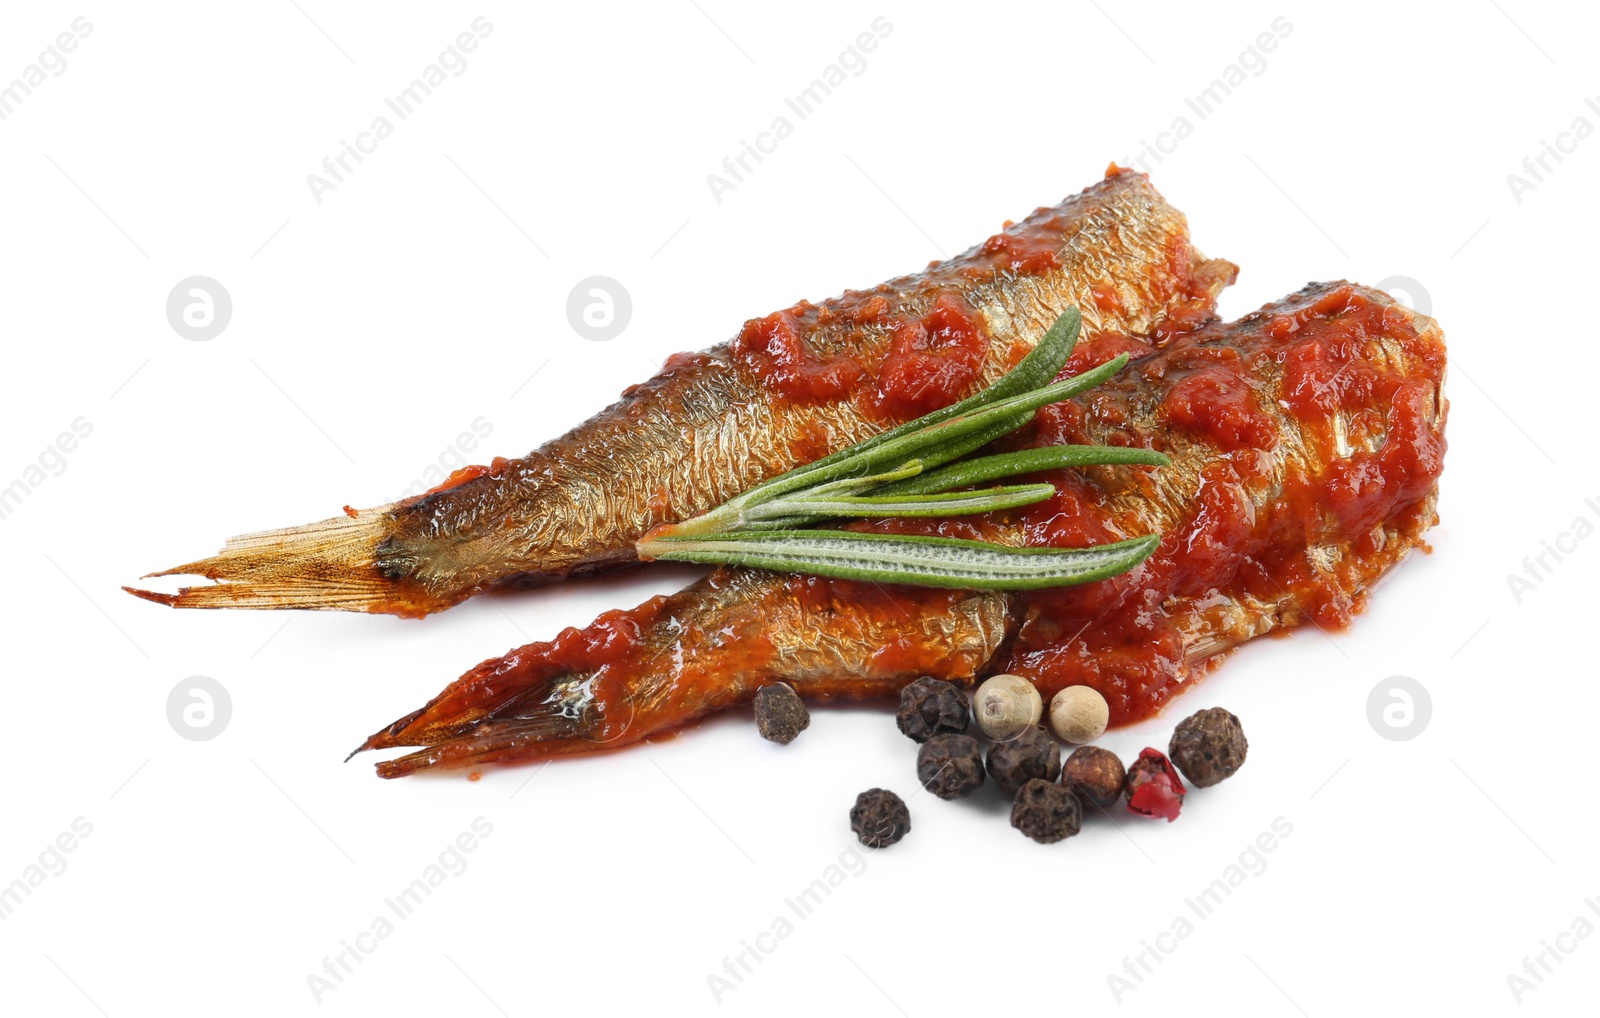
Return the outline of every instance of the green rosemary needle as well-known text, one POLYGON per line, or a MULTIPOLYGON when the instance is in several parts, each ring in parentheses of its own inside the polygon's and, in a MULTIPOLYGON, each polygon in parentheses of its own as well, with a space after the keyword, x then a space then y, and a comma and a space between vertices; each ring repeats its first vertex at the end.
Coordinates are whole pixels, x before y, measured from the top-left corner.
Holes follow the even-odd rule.
POLYGON ((1138 565, 1159 546, 1159 534, 1088 548, 1009 547, 986 542, 923 536, 870 534, 847 531, 799 530, 738 532, 699 538, 646 539, 638 546, 648 557, 694 563, 737 565, 847 579, 877 581, 956 589, 1025 590, 1085 583, 1115 576, 1138 565))
POLYGON ((1062 445, 1029 449, 958 461, 933 472, 915 474, 904 480, 885 484, 873 492, 876 496, 936 492, 971 486, 1018 474, 1094 465, 1138 465, 1165 466, 1171 462, 1164 454, 1149 449, 1090 445, 1062 445))
POLYGON ((929 494, 884 495, 795 495, 758 506, 746 513, 751 520, 778 519, 794 516, 859 517, 922 517, 972 514, 1020 507, 1050 498, 1056 492, 1053 485, 1042 483, 997 487, 974 491, 949 492, 942 490, 929 494))

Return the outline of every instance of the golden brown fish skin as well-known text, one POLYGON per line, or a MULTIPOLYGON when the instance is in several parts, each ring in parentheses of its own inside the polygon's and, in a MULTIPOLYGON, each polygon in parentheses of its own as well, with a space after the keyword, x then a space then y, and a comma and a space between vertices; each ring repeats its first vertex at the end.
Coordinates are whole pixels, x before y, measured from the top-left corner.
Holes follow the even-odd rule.
MULTIPOLYGON (((509 584, 531 585, 634 561, 633 543, 652 527, 712 509, 755 483, 870 436, 912 415, 875 412, 859 394, 824 400, 783 400, 726 342, 701 355, 673 358, 662 372, 583 424, 525 457, 419 499, 360 512, 356 523, 343 520, 234 539, 220 555, 156 575, 190 573, 224 582, 169 595, 134 592, 179 607, 334 608, 421 615, 448 607, 481 590, 509 584)), ((954 299, 981 324, 988 340, 979 371, 957 399, 997 379, 1070 306, 1081 310, 1086 336, 1104 332, 1146 334, 1170 318, 1205 316, 1238 269, 1226 261, 1206 259, 1190 246, 1185 219, 1139 174, 1119 171, 1054 208, 1042 209, 985 244, 925 271, 815 305, 802 303, 789 311, 808 355, 819 360, 846 356, 872 374, 888 349, 894 321, 925 315, 941 299, 954 299), (1042 256, 1008 263, 1008 243, 1020 249, 1042 238, 1050 243, 1042 256), (888 314, 869 321, 858 313, 864 303, 881 298, 888 314)))
MULTIPOLYGON (((851 399, 806 404, 778 401, 723 345, 664 372, 573 431, 499 471, 429 497, 397 518, 396 533, 380 546, 380 563, 392 576, 414 579, 438 597, 453 599, 507 579, 551 579, 634 559, 633 543, 652 527, 707 511, 767 477, 869 437, 895 421, 871 418, 851 399)), ((1084 308, 1085 330, 1146 333, 1173 310, 1175 296, 1193 294, 1193 281, 1178 277, 1186 270, 1203 278, 1202 288, 1210 298, 1234 275, 1232 265, 1211 263, 1181 247, 1190 263, 1173 269, 1174 247, 1187 236, 1184 220, 1137 174, 1118 174, 1043 215, 1066 218, 1059 268, 1036 275, 971 277, 968 272, 983 256, 970 252, 918 275, 891 281, 878 291, 904 316, 919 317, 943 294, 955 293, 981 314, 990 332, 989 354, 972 392, 999 377, 1067 307, 1084 308), (1096 287, 1114 291, 1111 299, 1094 295, 1096 287)), ((803 338, 818 360, 844 355, 866 362, 879 359, 888 345, 889 328, 828 313, 858 296, 849 294, 818 306, 805 317, 803 338)))
MULTIPOLYGON (((1012 544, 1095 543, 1160 531, 1163 547, 1136 571, 1097 584, 1019 594, 935 591, 724 568, 682 592, 477 666, 425 707, 371 737, 361 748, 429 747, 377 766, 380 776, 587 752, 650 738, 747 699, 765 682, 787 681, 806 697, 886 697, 922 674, 964 683, 999 670, 1026 675, 1047 698, 1064 685, 1086 683, 1106 694, 1115 725, 1150 715, 1193 683, 1222 654, 1248 639, 1313 620, 1330 629, 1346 624, 1377 580, 1407 556, 1434 521, 1445 421, 1443 337, 1435 323, 1369 288, 1334 283, 1312 286, 1233 324, 1206 326, 1149 354, 1093 392, 1040 414, 1023 445, 1086 440, 1160 448, 1174 461, 1162 469, 1109 466, 1039 475, 1059 486, 1058 499, 1025 509, 934 523, 900 520, 854 525, 860 529, 945 533, 1012 544), (1213 363, 1237 366, 1262 431, 1249 435, 1250 413, 1234 414, 1235 434, 1220 434, 1226 415, 1180 424, 1185 395, 1213 363), (1346 483, 1382 458, 1389 488, 1366 502, 1346 483), (1329 412, 1305 409, 1322 399, 1329 412)), ((1107 359, 1122 348, 1111 336, 1079 352, 1089 362, 1107 359)))
POLYGON ((357 751, 419 744, 438 747, 377 765, 382 777, 401 777, 419 770, 599 751, 666 734, 707 714, 750 699, 762 685, 780 678, 811 700, 892 696, 915 675, 934 674, 956 681, 970 681, 1000 648, 1008 629, 1007 595, 984 592, 842 587, 820 580, 745 569, 721 569, 678 594, 653 600, 632 611, 607 613, 585 630, 570 630, 554 642, 534 644, 477 666, 428 705, 370 737, 357 751))

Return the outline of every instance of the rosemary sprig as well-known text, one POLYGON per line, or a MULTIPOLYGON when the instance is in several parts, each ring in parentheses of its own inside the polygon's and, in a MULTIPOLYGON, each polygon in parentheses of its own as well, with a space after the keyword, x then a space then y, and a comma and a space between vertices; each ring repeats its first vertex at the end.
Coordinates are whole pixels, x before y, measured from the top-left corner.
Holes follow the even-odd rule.
POLYGON ((1125 354, 1078 376, 1052 381, 1070 355, 1081 327, 1077 311, 1069 308, 1023 360, 996 383, 968 399, 755 486, 708 513, 654 531, 635 546, 642 558, 741 565, 838 577, 952 588, 1014 590, 1082 583, 1109 577, 1133 568, 1159 546, 1159 534, 1081 549, 1015 548, 984 542, 917 536, 800 529, 823 520, 856 517, 930 517, 969 514, 1021 507, 1053 497, 1055 486, 1045 483, 1006 485, 963 491, 1017 474, 1101 464, 1166 465, 1168 458, 1153 450, 1080 445, 1030 449, 964 460, 960 458, 1029 422, 1039 408, 1082 393, 1116 374, 1129 361, 1125 354))
POLYGON ((1143 561, 1159 545, 1159 534, 1088 548, 1011 547, 980 541, 909 535, 883 535, 831 530, 797 530, 732 533, 692 539, 672 539, 673 548, 657 557, 695 563, 739 565, 849 579, 870 580, 957 589, 1024 590, 1081 583, 1117 576, 1143 561))

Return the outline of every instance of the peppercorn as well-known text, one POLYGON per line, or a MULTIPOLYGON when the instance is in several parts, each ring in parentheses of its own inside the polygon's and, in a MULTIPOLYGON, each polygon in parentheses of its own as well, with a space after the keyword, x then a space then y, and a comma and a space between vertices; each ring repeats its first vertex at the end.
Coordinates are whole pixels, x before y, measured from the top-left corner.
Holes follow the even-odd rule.
POLYGON ((1039 693, 1031 682, 1019 675, 1001 674, 991 677, 979 686, 974 696, 973 708, 980 728, 989 739, 999 741, 1009 740, 1026 728, 1038 724, 1042 713, 1042 701, 1039 693))
POLYGON ((988 773, 1007 797, 1014 798, 1020 787, 1032 778, 1054 782, 1060 774, 1060 752, 1055 740, 1041 728, 1035 726, 1026 729, 1012 740, 990 744, 987 760, 988 773))
POLYGON ((1145 748, 1132 766, 1127 769, 1124 787, 1130 811, 1143 816, 1163 817, 1170 822, 1178 816, 1186 792, 1176 770, 1166 756, 1152 748, 1145 748))
POLYGON ((1082 807, 1076 796, 1063 785, 1040 779, 1033 779, 1026 782, 1016 795, 1011 816, 1011 825, 1035 841, 1046 844, 1059 841, 1077 834, 1081 826, 1082 807))
POLYGON ((1050 706, 1050 723, 1057 736, 1067 743, 1078 745, 1088 744, 1104 733, 1109 721, 1109 707, 1104 697, 1094 688, 1083 684, 1062 688, 1052 698, 1050 706))
POLYGON ((808 727, 810 719, 806 706, 792 687, 785 683, 778 682, 762 687, 754 697, 754 712, 759 733, 765 739, 783 744, 793 741, 799 733, 808 727))
POLYGON ((1062 768, 1062 784, 1072 790, 1085 804, 1104 808, 1113 805, 1122 794, 1126 773, 1123 765, 1115 754, 1100 747, 1083 746, 1076 749, 1069 755, 1062 768))
POLYGON ((958 734, 966 731, 970 718, 970 710, 966 696, 960 688, 951 683, 924 676, 902 688, 901 703, 896 715, 897 724, 902 733, 917 742, 925 742, 934 735, 947 733, 958 734))
POLYGON ((951 800, 965 797, 977 789, 984 781, 984 766, 978 741, 971 736, 954 734, 941 734, 932 737, 922 745, 917 758, 917 774, 923 787, 942 799, 951 800))
POLYGON ((850 813, 851 828, 863 845, 873 848, 887 847, 899 841, 910 829, 910 816, 905 802, 894 792, 879 788, 874 788, 859 794, 850 813))
POLYGON ((1202 710, 1179 723, 1169 745, 1170 759, 1196 787, 1209 787, 1233 775, 1245 761, 1248 745, 1238 718, 1221 707, 1202 710))

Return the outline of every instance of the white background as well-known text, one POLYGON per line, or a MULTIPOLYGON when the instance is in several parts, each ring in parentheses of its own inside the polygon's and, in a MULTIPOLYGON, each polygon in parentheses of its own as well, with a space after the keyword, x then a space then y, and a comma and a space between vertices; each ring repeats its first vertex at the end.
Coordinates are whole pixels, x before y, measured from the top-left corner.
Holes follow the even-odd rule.
MULTIPOLYGON (((0 527, 6 647, 0 885, 19 877, 80 816, 93 831, 0 925, 0 998, 7 1013, 453 1013, 941 1014, 959 1007, 1159 1014, 1501 1013, 1519 1009, 1506 977, 1600 903, 1593 849, 1594 607, 1600 540, 1587 540, 1519 603, 1506 577, 1595 508, 1593 283, 1600 139, 1587 138, 1518 202, 1505 178, 1592 108, 1594 15, 1570 4, 1231 4, 739 5, 723 0, 623 5, 269 3, 8 5, 0 34, 0 80, 19 73, 81 14, 94 29, 0 126, 0 333, 6 343, 0 485, 20 476, 76 417, 94 430, 0 527), (1164 716, 1104 739, 1128 757, 1194 709, 1221 703, 1243 718, 1252 751, 1238 778, 1191 796, 1178 823, 1096 821, 1071 842, 1042 848, 1011 830, 997 796, 955 805, 917 796, 907 840, 873 855, 718 1005, 707 981, 850 846, 847 807, 868 786, 914 791, 913 750, 883 708, 823 708, 791 747, 762 743, 745 714, 710 722, 673 741, 551 766, 383 783, 345 751, 483 658, 680 584, 693 573, 664 570, 473 602, 423 622, 341 614, 173 613, 118 592, 144 572, 212 552, 226 536, 384 502, 412 483, 480 416, 494 431, 470 458, 520 454, 598 410, 670 354, 727 339, 745 318, 914 270, 1092 182, 1185 114, 1194 130, 1153 172, 1204 251, 1243 267, 1221 308, 1230 319, 1316 279, 1416 279, 1449 338, 1450 443, 1433 554, 1407 561, 1346 635, 1307 631, 1245 648, 1164 716), (853 76, 720 205, 704 179, 882 14, 894 29, 853 76), (494 31, 445 84, 320 205, 305 180, 481 14, 494 31), (480 816, 493 834, 320 1004, 307 981, 480 816), (1107 981, 1280 816, 1293 833, 1119 1005, 1107 981), (579 339, 563 310, 574 282, 593 273, 616 277, 633 295, 632 324, 608 344, 579 339), (216 340, 187 342, 165 320, 167 292, 193 273, 215 277, 232 293, 233 320, 216 340), (1432 723, 1410 742, 1381 739, 1366 720, 1368 692, 1391 675, 1413 676, 1432 694, 1432 723), (191 675, 212 676, 231 693, 232 722, 211 742, 182 740, 166 720, 168 691, 191 675), (1281 15, 1293 28, 1265 64, 1203 122, 1184 106, 1281 15)), ((1571 1014, 1600 990, 1600 937, 1565 938, 1574 953, 1520 1003, 1525 1013, 1571 1014)))

